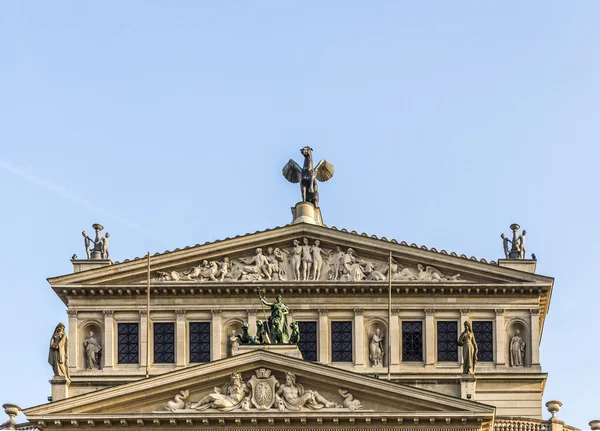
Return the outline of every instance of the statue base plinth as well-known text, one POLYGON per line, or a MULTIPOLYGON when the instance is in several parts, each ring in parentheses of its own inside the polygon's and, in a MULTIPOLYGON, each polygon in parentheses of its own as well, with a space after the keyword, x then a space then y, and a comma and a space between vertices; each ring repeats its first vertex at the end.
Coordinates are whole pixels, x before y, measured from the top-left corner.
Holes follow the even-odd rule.
POLYGON ((303 359, 302 355, 297 345, 293 344, 240 344, 238 350, 233 352, 233 356, 235 356, 252 351, 259 350, 263 350, 275 353, 300 359, 303 359))
POLYGON ((65 377, 55 376, 50 380, 51 387, 51 391, 52 401, 58 401, 63 399, 68 398, 68 393, 69 381, 65 377))
POLYGON ((537 261, 532 259, 512 259, 498 259, 498 266, 517 270, 530 273, 535 273, 537 261))
POLYGON ((464 375, 460 378, 461 392, 461 399, 468 399, 472 401, 476 401, 476 380, 475 376, 471 375, 464 375))
POLYGON ((73 272, 75 273, 88 270, 94 269, 105 266, 112 265, 112 261, 109 259, 81 259, 75 260, 77 259, 72 259, 71 261, 73 265, 73 272))
POLYGON ((306 223, 319 225, 323 225, 323 222, 321 213, 320 208, 309 202, 298 202, 291 210, 293 218, 292 220, 292 224, 302 223, 306 223))

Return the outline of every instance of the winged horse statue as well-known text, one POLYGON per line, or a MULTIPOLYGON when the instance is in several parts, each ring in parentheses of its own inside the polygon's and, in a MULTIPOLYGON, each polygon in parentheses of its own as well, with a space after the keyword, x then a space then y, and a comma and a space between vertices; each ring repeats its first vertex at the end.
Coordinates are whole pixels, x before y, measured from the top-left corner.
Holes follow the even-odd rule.
POLYGON ((283 167, 282 174, 290 183, 300 183, 303 202, 312 202, 317 208, 319 198, 317 180, 323 182, 327 181, 333 177, 334 173, 334 166, 325 160, 321 160, 313 169, 312 148, 307 146, 299 150, 304 157, 304 163, 302 169, 294 160, 290 159, 288 163, 283 167))

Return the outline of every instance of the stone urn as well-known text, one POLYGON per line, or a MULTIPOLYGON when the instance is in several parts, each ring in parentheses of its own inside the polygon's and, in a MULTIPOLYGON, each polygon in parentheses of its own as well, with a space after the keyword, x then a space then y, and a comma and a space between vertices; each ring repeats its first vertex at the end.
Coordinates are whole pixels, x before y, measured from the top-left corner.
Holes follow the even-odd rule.
POLYGON ((551 400, 553 401, 549 401, 544 405, 546 406, 548 411, 552 414, 552 418, 555 418, 558 412, 562 406, 562 402, 555 400, 551 400))
POLYGON ((5 412, 9 417, 9 429, 14 429, 15 422, 14 419, 19 413, 22 409, 17 405, 13 404, 9 404, 7 403, 2 406, 5 412))
POLYGON ((590 421, 589 424, 591 430, 600 430, 600 420, 592 420, 594 421, 590 421))

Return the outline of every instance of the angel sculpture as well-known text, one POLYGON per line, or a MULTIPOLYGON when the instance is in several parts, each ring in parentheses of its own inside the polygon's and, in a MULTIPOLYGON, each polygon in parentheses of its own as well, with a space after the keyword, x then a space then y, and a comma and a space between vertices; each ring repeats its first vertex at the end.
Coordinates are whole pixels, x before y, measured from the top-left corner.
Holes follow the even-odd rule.
POLYGON ((319 199, 317 181, 325 182, 333 177, 334 173, 334 166, 325 160, 321 160, 314 169, 313 167, 312 154, 313 149, 307 146, 300 150, 304 158, 304 163, 302 168, 294 161, 290 159, 284 167, 282 171, 283 176, 291 183, 300 183, 303 202, 312 202, 317 208, 319 199))

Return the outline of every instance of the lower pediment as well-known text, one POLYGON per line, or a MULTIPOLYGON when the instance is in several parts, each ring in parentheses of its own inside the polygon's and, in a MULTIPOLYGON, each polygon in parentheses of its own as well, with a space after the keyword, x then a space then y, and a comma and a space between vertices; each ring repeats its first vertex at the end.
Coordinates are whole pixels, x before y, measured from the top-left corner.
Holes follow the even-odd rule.
POLYGON ((412 425, 422 423, 456 424, 464 427, 466 420, 476 427, 492 419, 495 411, 493 407, 326 366, 261 350, 256 350, 245 354, 172 372, 158 376, 27 409, 23 412, 32 423, 43 422, 47 425, 56 421, 103 422, 107 420, 163 424, 193 423, 200 424, 274 424, 274 420, 284 424, 313 422, 319 424, 339 422, 349 423, 385 423, 389 420, 396 424, 407 421, 412 425))

